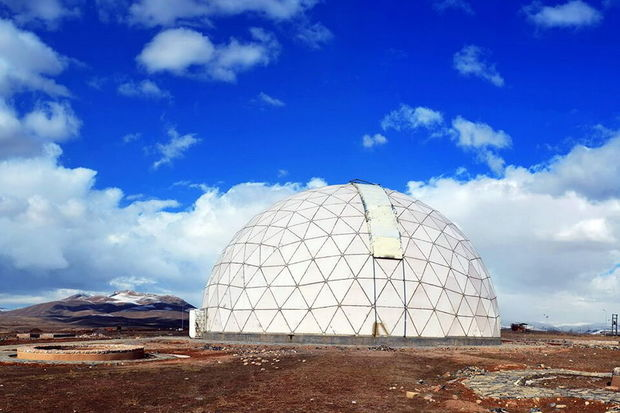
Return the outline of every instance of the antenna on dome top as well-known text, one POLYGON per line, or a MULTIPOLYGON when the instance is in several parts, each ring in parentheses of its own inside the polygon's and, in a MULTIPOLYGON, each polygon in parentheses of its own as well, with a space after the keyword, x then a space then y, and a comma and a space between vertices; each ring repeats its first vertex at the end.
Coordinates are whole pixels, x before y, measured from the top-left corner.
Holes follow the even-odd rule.
POLYGON ((351 180, 348 182, 352 184, 357 183, 364 184, 375 185, 380 186, 380 184, 375 183, 361 179, 356 178, 351 180))

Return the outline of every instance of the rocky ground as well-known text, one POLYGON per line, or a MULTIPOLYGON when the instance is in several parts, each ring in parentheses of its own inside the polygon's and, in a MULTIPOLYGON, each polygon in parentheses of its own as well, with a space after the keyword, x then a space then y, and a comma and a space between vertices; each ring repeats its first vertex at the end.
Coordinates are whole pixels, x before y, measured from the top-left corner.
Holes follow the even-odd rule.
MULTIPOLYGON (((559 369, 597 373, 607 373, 620 364, 618 339, 579 336, 505 333, 503 346, 486 347, 394 349, 386 347, 339 347, 245 346, 200 342, 179 337, 130 339, 126 338, 120 341, 145 344, 146 351, 189 356, 170 360, 109 365, 63 364, 46 365, 11 362, 0 364, 0 412, 122 412, 375 412, 379 411, 452 412, 612 412, 619 403, 588 400, 588 389, 597 392, 608 392, 612 401, 618 393, 606 387, 608 378, 604 376, 575 376, 564 374, 559 369), (514 393, 499 389, 499 395, 475 387, 475 382, 503 371, 530 371, 541 374, 526 377, 514 393), (554 397, 536 397, 514 398, 524 395, 522 388, 551 390, 554 397), (583 397, 556 397, 554 391, 564 394, 566 389, 583 389, 583 397)), ((512 385, 501 378, 490 384, 512 385)))

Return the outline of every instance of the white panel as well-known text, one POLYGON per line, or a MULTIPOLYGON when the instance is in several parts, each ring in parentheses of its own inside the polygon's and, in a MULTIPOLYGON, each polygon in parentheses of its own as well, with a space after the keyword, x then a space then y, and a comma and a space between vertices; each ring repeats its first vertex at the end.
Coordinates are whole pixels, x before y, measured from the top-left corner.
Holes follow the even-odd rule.
POLYGON ((387 258, 402 259, 403 253, 395 214, 391 203, 383 188, 377 185, 355 184, 361 196, 366 213, 366 218, 369 226, 373 256, 379 258, 387 258))

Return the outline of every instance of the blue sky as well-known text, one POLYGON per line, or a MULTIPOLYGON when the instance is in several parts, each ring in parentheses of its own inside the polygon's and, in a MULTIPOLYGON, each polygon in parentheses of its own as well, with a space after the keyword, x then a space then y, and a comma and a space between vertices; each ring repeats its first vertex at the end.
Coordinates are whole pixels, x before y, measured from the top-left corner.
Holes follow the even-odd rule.
POLYGON ((494 274, 504 317, 537 319, 546 310, 539 306, 527 311, 521 308, 532 282, 540 282, 546 296, 581 301, 582 307, 553 321, 569 323, 598 321, 601 308, 613 306, 609 293, 620 287, 618 240, 620 234, 618 149, 620 74, 620 5, 615 1, 484 2, 445 0, 367 2, 296 0, 182 0, 172 7, 165 1, 84 0, 0 1, 0 102, 0 168, 6 177, 0 179, 0 268, 6 280, 6 291, 0 291, 0 306, 16 307, 73 291, 104 291, 119 287, 177 293, 199 304, 200 289, 220 248, 248 218, 280 197, 322 182, 336 185, 359 177, 421 198, 463 226, 494 274), (577 251, 589 251, 579 267, 559 270, 554 261, 577 251), (524 258, 536 266, 523 268, 507 252, 525 245, 539 246, 524 258), (173 237, 184 237, 203 246, 205 252, 184 250, 173 237), (146 262, 144 254, 159 254, 165 263, 146 262), (40 258, 32 259, 33 245, 41 244, 40 258), (95 254, 101 254, 102 262, 87 262, 95 254), (480 231, 488 224, 503 231, 480 231), (111 239, 128 243, 121 250, 111 239), (34 201, 42 203, 33 219, 34 201), (524 231, 530 221, 543 223, 524 231))

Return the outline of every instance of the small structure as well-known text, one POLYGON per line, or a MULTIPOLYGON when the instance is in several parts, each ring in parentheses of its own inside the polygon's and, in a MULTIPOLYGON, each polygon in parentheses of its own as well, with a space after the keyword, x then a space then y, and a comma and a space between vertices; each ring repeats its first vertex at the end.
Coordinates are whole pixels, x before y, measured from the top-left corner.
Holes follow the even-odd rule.
POLYGON ((41 333, 40 336, 41 339, 47 339, 66 338, 75 337, 75 333, 41 333))
POLYGON ((138 346, 118 344, 86 344, 82 345, 74 344, 66 345, 44 345, 26 346, 17 348, 17 359, 48 361, 102 361, 125 360, 132 360, 141 359, 145 357, 143 346, 138 346))
POLYGON ((530 332, 531 330, 530 326, 526 323, 512 323, 511 326, 511 330, 515 332, 519 332, 524 333, 530 332))
POLYGON ((40 335, 37 333, 17 333, 16 335, 17 339, 28 339, 39 338, 40 335))

